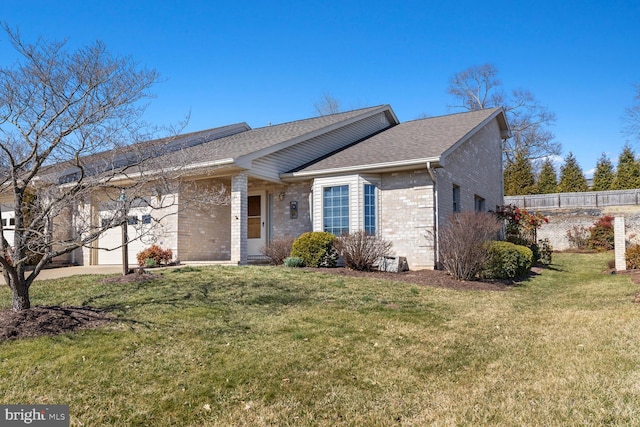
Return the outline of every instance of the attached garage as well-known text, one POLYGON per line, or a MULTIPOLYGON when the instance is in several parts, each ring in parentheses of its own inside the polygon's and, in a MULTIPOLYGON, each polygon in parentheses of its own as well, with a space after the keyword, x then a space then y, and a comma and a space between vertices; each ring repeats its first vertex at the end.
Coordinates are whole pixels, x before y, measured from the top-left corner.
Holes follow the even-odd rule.
POLYGON ((3 235, 10 245, 13 245, 14 236, 15 220, 15 213, 12 207, 7 206, 3 205, 1 208, 3 235))
MULTIPOLYGON (((128 247, 128 259, 129 265, 133 266, 137 265, 137 254, 152 245, 155 241, 155 237, 151 230, 153 221, 151 214, 151 208, 147 207, 140 207, 130 209, 127 216, 127 230, 129 242, 128 247)), ((98 242, 98 265, 122 264, 122 226, 117 226, 107 230, 100 238, 98 242)), ((107 210, 99 212, 101 221, 110 221, 113 216, 113 212, 107 210)))

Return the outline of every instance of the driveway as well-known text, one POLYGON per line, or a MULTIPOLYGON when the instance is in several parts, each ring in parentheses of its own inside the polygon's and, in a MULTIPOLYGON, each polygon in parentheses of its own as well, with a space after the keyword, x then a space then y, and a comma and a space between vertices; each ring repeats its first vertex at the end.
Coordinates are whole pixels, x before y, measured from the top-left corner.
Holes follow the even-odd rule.
MULTIPOLYGON (((41 280, 54 279, 79 275, 98 275, 121 274, 123 269, 121 265, 103 265, 99 266, 74 266, 44 269, 35 280, 41 280)), ((213 261, 209 262, 190 262, 182 263, 177 266, 161 267, 164 268, 171 268, 189 265, 195 266, 202 265, 237 265, 227 261, 213 261)), ((130 266, 130 268, 134 268, 138 266, 130 266)))
POLYGON ((101 275, 122 273, 122 265, 104 265, 102 266, 74 266, 54 268, 50 268, 42 270, 35 280, 41 280, 54 279, 79 275, 101 275))

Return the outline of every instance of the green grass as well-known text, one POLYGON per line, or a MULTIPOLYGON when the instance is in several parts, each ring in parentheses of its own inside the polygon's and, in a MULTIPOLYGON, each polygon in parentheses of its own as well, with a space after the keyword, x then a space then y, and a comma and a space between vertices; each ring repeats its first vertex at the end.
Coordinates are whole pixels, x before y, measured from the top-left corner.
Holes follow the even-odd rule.
MULTIPOLYGON (((604 275, 608 254, 556 254, 551 268, 507 292, 461 291, 422 287, 410 284, 332 276, 305 270, 265 267, 192 267, 165 271, 159 280, 140 284, 101 284, 96 277, 88 276, 35 283, 31 300, 38 305, 85 305, 108 309, 119 321, 99 330, 0 343, 0 403, 69 403, 73 425, 164 426, 274 425, 281 426, 518 425, 640 425, 640 305, 631 302, 638 289, 627 275, 604 275)), ((0 293, 0 307, 11 306, 7 288, 0 293)))

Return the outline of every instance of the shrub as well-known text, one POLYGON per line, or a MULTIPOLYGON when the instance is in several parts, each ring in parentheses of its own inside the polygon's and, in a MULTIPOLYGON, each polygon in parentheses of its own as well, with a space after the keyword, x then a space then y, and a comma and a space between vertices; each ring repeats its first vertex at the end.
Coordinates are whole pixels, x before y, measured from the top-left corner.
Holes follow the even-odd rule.
POLYGON ((588 247, 591 249, 595 249, 599 251, 606 251, 614 248, 614 229, 613 225, 614 217, 606 215, 598 219, 589 230, 588 247))
POLYGON ((383 257, 390 254, 392 243, 384 240, 378 236, 372 235, 362 230, 352 233, 343 235, 339 237, 334 241, 334 245, 338 253, 342 258, 346 266, 354 270, 365 271, 369 271, 373 269, 373 265, 383 257))
POLYGON ((327 232, 308 232, 302 234, 294 241, 291 253, 291 257, 297 257, 301 258, 306 266, 311 267, 335 267, 337 262, 338 256, 337 252, 333 247, 333 243, 336 237, 332 234, 327 232))
MULTIPOLYGON (((640 245, 636 244, 630 246, 625 250, 626 268, 629 269, 640 269, 640 245)), ((614 266, 615 268, 615 261, 614 266)))
POLYGON ((279 265, 283 263, 286 258, 290 256, 294 239, 291 237, 285 237, 281 238, 276 238, 272 240, 263 247, 261 249, 261 253, 270 259, 273 265, 279 265))
POLYGON ((173 255, 171 249, 163 249, 157 245, 152 245, 152 246, 138 253, 137 256, 138 265, 142 267, 147 266, 153 266, 149 263, 155 263, 154 265, 156 266, 164 264, 168 264, 171 260, 173 255))
POLYGON ((573 226, 572 229, 567 231, 567 238, 569 242, 569 246, 573 248, 580 249, 586 249, 588 244, 589 236, 589 229, 583 226, 573 226))
POLYGON ((531 250, 527 247, 504 241, 496 241, 489 244, 489 256, 484 269, 483 275, 488 278, 499 279, 511 279, 525 275, 531 270, 533 254, 531 250))
POLYGON ((498 232, 501 227, 496 217, 490 213, 461 212, 449 216, 446 223, 440 228, 439 237, 439 256, 441 266, 453 277, 460 280, 473 280, 482 269, 487 259, 488 253, 487 242, 495 240, 498 232))
POLYGON ((283 263, 285 267, 297 268, 304 267, 304 262, 302 258, 298 257, 288 257, 284 259, 283 263))
POLYGON ((525 209, 521 209, 514 205, 506 205, 501 207, 497 210, 496 215, 505 222, 505 240, 511 241, 519 239, 513 243, 520 244, 520 242, 525 241, 524 246, 529 246, 535 244, 537 240, 537 231, 544 223, 548 223, 548 218, 538 212, 530 212, 525 209))
POLYGON ((543 265, 550 265, 552 262, 553 248, 548 238, 538 240, 537 251, 538 249, 538 255, 537 262, 543 265))

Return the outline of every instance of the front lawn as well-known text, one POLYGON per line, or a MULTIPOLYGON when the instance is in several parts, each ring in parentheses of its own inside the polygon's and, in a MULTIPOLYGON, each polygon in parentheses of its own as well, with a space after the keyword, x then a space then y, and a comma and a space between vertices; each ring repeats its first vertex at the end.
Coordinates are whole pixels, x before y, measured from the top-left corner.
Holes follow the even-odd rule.
MULTIPOLYGON (((603 275, 610 254, 556 254, 552 267, 506 292, 433 288, 406 283, 338 276, 305 270, 267 267, 190 267, 164 271, 156 281, 125 284, 103 282, 91 275, 36 283, 31 290, 34 305, 88 306, 108 310, 118 321, 100 328, 62 335, 0 342, 0 403, 69 404, 73 425, 108 426, 348 425, 352 426, 445 425, 640 425, 640 305, 632 303, 639 290, 628 275, 603 275)), ((0 293, 0 308, 10 307, 10 294, 6 286, 0 293)))

